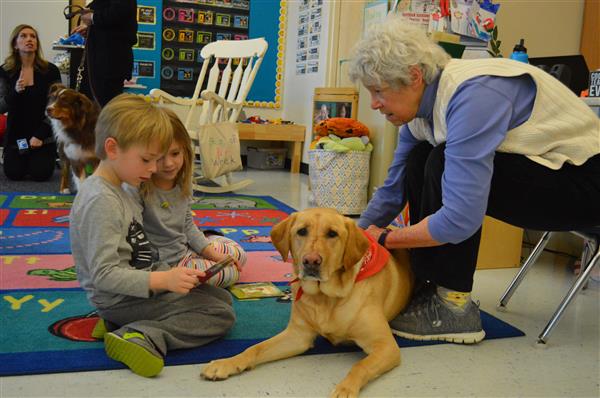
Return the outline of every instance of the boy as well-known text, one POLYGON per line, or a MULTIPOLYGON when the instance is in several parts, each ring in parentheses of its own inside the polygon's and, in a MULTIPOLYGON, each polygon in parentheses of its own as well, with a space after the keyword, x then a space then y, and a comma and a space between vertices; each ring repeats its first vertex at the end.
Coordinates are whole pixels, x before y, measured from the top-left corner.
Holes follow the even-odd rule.
POLYGON ((101 112, 96 127, 96 154, 101 161, 95 173, 84 181, 75 199, 71 212, 70 229, 71 244, 79 282, 101 317, 119 328, 105 335, 105 349, 108 356, 127 365, 134 373, 150 378, 160 373, 164 365, 164 357, 169 349, 189 348, 203 345, 224 335, 233 325, 235 318, 229 293, 221 289, 198 282, 198 277, 205 275, 202 271, 181 267, 170 268, 166 263, 158 261, 158 252, 145 235, 142 224, 142 208, 121 187, 123 182, 137 187, 156 171, 157 161, 169 147, 172 139, 172 126, 168 110, 158 107, 138 96, 123 93, 108 103, 101 112))

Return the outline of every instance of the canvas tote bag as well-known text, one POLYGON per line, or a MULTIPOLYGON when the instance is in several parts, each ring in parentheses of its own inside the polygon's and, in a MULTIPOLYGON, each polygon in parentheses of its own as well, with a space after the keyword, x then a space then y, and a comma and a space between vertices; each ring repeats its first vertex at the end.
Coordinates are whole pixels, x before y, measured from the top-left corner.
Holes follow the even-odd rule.
POLYGON ((218 122, 200 126, 198 134, 199 147, 203 177, 210 179, 218 177, 233 171, 242 170, 242 165, 240 153, 240 146, 238 128, 236 124, 231 122, 218 122))

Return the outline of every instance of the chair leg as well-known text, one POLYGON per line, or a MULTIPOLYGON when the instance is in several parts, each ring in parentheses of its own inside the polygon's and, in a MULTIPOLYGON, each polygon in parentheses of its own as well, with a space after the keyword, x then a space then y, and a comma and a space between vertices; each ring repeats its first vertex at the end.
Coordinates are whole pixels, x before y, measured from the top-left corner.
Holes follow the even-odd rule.
POLYGON ((520 284, 527 273, 543 251, 547 244, 552 234, 551 230, 543 233, 541 238, 534 248, 532 252, 525 261, 517 274, 501 297, 497 310, 501 311, 505 311, 507 304, 517 288, 520 284))
MULTIPOLYGON (((584 247, 581 259, 580 273, 584 273, 584 269, 585 265, 590 266, 591 262, 591 258, 598 250, 599 241, 595 239, 585 239, 584 243, 584 247)), ((583 290, 587 289, 589 281, 589 278, 582 287, 582 291, 583 290)))
POLYGON ((594 267, 600 263, 600 251, 596 250, 595 254, 587 266, 582 265, 582 271, 571 288, 546 326, 538 338, 538 344, 546 344, 550 335, 567 308, 588 279, 594 267))

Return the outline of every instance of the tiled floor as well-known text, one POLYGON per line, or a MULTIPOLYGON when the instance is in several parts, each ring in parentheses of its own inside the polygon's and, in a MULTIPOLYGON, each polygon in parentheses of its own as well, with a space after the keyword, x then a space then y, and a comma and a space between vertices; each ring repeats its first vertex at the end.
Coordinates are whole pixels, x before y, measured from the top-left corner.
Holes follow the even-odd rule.
MULTIPOLYGON (((363 397, 471 396, 550 397, 600 397, 599 346, 600 284, 593 280, 566 313, 545 348, 536 347, 534 342, 570 285, 573 275, 560 257, 545 253, 513 297, 507 313, 496 313, 497 300, 515 273, 515 269, 484 270, 476 273, 474 295, 483 309, 523 330, 527 337, 485 341, 475 346, 443 345, 402 349, 403 364, 370 384, 361 392, 363 397)), ((198 377, 201 365, 166 367, 158 378, 145 379, 135 375, 128 370, 7 377, 0 379, 0 397, 190 397, 325 397, 363 354, 357 353, 331 355, 302 356, 260 366, 251 371, 222 382, 207 382, 198 377)), ((239 193, 270 195, 298 209, 307 207, 308 200, 307 179, 306 175, 293 175, 285 171, 251 171, 238 173, 252 178, 257 182, 239 193)))

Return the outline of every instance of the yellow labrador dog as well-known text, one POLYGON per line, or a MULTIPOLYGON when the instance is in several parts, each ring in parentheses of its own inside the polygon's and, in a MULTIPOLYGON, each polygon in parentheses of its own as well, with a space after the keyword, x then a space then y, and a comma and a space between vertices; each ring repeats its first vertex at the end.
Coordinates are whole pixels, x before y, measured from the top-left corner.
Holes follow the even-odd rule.
POLYGON ((296 282, 292 284, 293 301, 290 320, 285 330, 274 337, 249 348, 240 354, 230 358, 212 361, 202 371, 202 377, 212 380, 221 380, 263 363, 298 355, 311 348, 317 335, 323 336, 334 344, 351 341, 361 347, 367 356, 354 365, 346 377, 336 387, 330 396, 337 397, 355 397, 366 383, 400 364, 400 351, 387 323, 407 305, 411 294, 413 278, 409 265, 407 251, 398 251, 391 255, 370 238, 351 220, 330 209, 315 208, 295 213, 272 228, 271 234, 272 242, 285 261, 291 251, 296 282))

